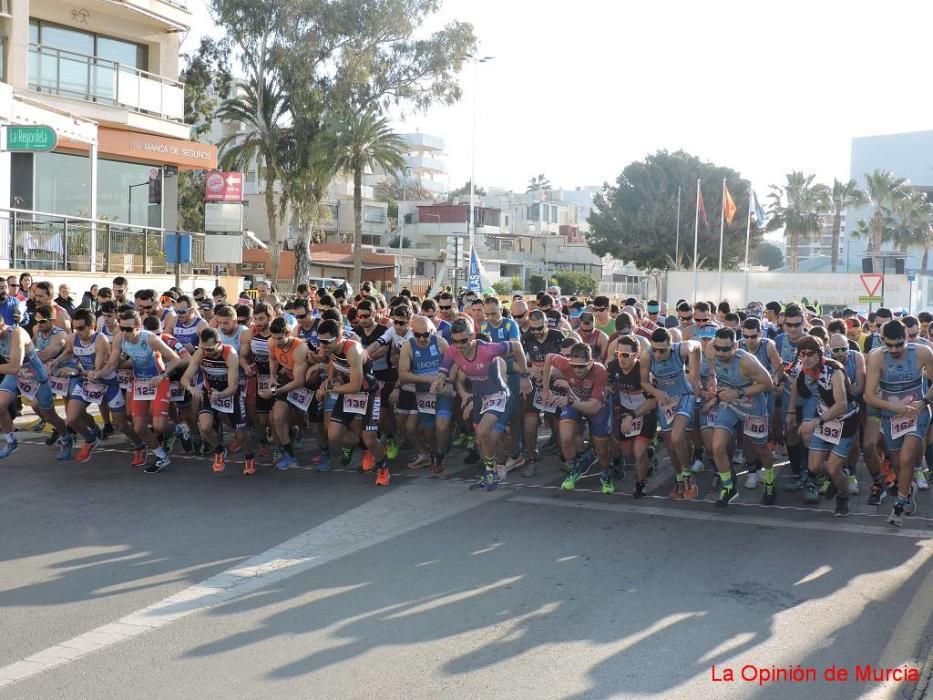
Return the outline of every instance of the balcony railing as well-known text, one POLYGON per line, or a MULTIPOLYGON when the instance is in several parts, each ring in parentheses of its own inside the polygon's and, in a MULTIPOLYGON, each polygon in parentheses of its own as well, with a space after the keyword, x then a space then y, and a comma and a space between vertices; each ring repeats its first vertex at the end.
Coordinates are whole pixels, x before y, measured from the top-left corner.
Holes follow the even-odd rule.
POLYGON ((177 81, 105 59, 40 45, 32 44, 29 49, 29 73, 28 84, 30 89, 54 95, 128 108, 133 111, 152 114, 169 120, 184 121, 184 85, 177 81))
MULTIPOLYGON (((0 259, 7 258, 10 269, 32 269, 91 272, 91 238, 96 235, 96 272, 151 274, 171 274, 175 267, 166 262, 163 247, 163 230, 159 229, 76 217, 64 217, 52 214, 16 209, 0 208, 0 259)), ((180 266, 183 274, 208 273, 212 265, 204 263, 204 233, 193 233, 192 238, 192 264, 180 266)))

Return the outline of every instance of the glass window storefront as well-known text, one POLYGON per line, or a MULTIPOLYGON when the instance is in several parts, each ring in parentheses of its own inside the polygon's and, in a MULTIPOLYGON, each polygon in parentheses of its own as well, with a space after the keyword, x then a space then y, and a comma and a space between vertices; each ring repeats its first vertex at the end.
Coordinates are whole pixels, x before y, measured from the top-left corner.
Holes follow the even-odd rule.
MULTIPOLYGON (((153 166, 98 159, 98 218, 118 222, 161 227, 161 206, 148 204, 148 187, 150 175, 153 166)), ((44 212, 85 217, 90 216, 90 198, 89 193, 90 165, 87 157, 54 153, 43 153, 34 155, 35 209, 44 212)))

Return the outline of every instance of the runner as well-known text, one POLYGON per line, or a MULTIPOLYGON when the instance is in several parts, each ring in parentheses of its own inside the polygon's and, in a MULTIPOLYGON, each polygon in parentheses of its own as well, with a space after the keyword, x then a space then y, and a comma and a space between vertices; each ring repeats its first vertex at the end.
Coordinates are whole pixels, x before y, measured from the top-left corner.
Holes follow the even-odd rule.
POLYGON ((526 355, 534 392, 525 397, 523 431, 526 463, 521 474, 526 477, 534 476, 539 455, 537 447, 537 432, 542 412, 551 431, 550 439, 541 448, 545 451, 558 448, 560 406, 545 399, 545 387, 543 383, 543 371, 546 358, 551 354, 560 354, 560 346, 564 336, 559 330, 549 328, 545 314, 537 308, 528 315, 528 331, 522 335, 522 345, 526 355))
POLYGON ((287 323, 283 318, 275 318, 269 324, 270 339, 268 343, 269 351, 269 369, 272 380, 269 388, 257 392, 258 397, 273 401, 271 420, 273 430, 283 454, 276 464, 276 468, 285 471, 297 462, 292 439, 292 425, 294 418, 306 415, 311 404, 312 394, 306 387, 306 375, 311 353, 308 343, 296 338, 289 333, 287 323))
MULTIPOLYGON (((783 376, 783 366, 775 342, 766 336, 758 317, 749 317, 742 323, 742 336, 739 347, 754 356, 770 374, 775 387, 779 386, 783 376)), ((762 465, 754 458, 746 462, 748 471, 744 484, 747 489, 755 489, 759 484, 758 471, 762 465)), ((768 401, 768 415, 774 417, 776 410, 777 391, 772 390, 766 394, 768 401)), ((769 429, 769 443, 774 444, 774 431, 769 429)), ((743 454, 752 454, 754 450, 743 450, 743 454)), ((743 446, 746 441, 743 433, 743 446)))
MULTIPOLYGON (((520 376, 516 373, 513 359, 506 359, 507 379, 510 395, 510 404, 508 409, 510 435, 503 435, 507 457, 500 477, 505 478, 510 470, 526 465, 526 460, 522 452, 523 412, 519 402, 521 398, 520 386, 520 376)), ((520 341, 520 331, 518 323, 512 319, 503 317, 499 299, 495 297, 487 297, 483 303, 485 320, 479 325, 480 332, 486 334, 492 342, 501 342, 520 341)))

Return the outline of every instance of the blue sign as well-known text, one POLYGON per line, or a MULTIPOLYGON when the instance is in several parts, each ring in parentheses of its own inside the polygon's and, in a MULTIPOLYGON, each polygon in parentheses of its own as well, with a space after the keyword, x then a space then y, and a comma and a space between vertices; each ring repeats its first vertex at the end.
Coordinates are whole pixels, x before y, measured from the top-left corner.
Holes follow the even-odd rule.
POLYGON ((190 264, 192 261, 192 234, 168 232, 164 234, 164 251, 167 264, 190 264))
POLYGON ((482 288, 480 272, 479 260, 475 249, 472 249, 471 252, 468 281, 467 290, 475 292, 482 293, 482 288))
POLYGON ((907 272, 907 280, 910 282, 914 282, 916 279, 916 272, 914 271, 911 271, 907 272))

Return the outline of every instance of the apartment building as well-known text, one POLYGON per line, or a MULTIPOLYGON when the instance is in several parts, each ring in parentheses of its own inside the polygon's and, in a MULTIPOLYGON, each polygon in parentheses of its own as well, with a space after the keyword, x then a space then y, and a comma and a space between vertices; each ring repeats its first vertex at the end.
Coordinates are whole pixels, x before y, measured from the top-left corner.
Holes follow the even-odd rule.
POLYGON ((6 0, 0 4, 0 27, 3 40, 0 49, 0 118, 5 124, 50 126, 56 132, 57 144, 51 152, 0 152, 0 204, 16 209, 170 229, 177 224, 177 176, 179 169, 207 169, 217 167, 216 147, 190 141, 190 127, 184 122, 184 85, 178 82, 180 44, 193 19, 183 0, 6 0))

